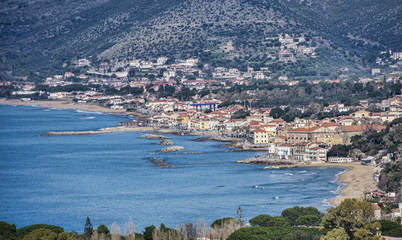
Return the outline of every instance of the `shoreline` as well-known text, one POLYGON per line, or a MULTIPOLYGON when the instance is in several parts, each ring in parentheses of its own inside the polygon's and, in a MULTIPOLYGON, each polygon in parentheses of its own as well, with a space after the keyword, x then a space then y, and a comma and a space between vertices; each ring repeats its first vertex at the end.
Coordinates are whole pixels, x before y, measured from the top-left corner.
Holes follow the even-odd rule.
POLYGON ((377 184, 374 180, 373 175, 375 166, 369 165, 361 165, 360 162, 355 162, 351 163, 327 163, 311 164, 304 167, 339 167, 344 168, 347 170, 340 173, 334 182, 346 184, 337 192, 338 196, 329 200, 331 205, 338 206, 344 199, 351 198, 355 198, 359 200, 362 200, 364 196, 364 191, 368 190, 372 190, 377 188, 377 184))
POLYGON ((111 114, 116 114, 130 116, 136 114, 130 114, 130 112, 128 112, 121 110, 115 110, 105 107, 93 104, 85 103, 84 104, 65 101, 54 101, 56 100, 48 101, 36 101, 38 100, 24 101, 11 99, 0 99, 0 104, 6 105, 29 106, 36 106, 48 108, 63 109, 79 110, 91 112, 99 112, 111 114))
MULTIPOLYGON (((347 169, 347 171, 341 172, 335 181, 339 183, 347 184, 336 193, 340 195, 329 200, 331 205, 338 206, 345 198, 354 198, 361 199, 365 190, 377 189, 377 185, 373 178, 374 166, 365 166, 358 163, 320 163, 316 164, 312 164, 303 166, 301 167, 339 167, 347 169)), ((84 104, 67 102, 65 101, 26 101, 16 100, 0 99, 0 104, 7 105, 30 106, 36 106, 48 108, 79 110, 93 112, 100 112, 110 114, 116 114, 128 116, 139 116, 135 113, 119 110, 115 110, 105 107, 97 105, 85 103, 84 104)), ((158 130, 150 128, 143 128, 139 129, 133 128, 109 127, 104 129, 106 134, 108 132, 139 131, 157 132, 163 134, 174 134, 172 130, 158 130)), ((234 143, 236 141, 224 141, 227 139, 221 139, 212 132, 193 132, 185 135, 204 136, 209 135, 208 140, 234 143)), ((177 131, 173 131, 177 134, 181 134, 177 131)))

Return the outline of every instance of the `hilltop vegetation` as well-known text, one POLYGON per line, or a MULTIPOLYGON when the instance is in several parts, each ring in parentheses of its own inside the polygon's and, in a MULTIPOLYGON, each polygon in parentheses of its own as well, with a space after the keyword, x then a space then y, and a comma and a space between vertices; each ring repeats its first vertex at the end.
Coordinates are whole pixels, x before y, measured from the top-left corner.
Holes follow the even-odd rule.
POLYGON ((111 231, 103 224, 94 229, 89 218, 87 218, 83 235, 75 232, 66 233, 63 228, 51 225, 37 224, 18 229, 14 225, 4 222, 0 222, 0 240, 89 240, 136 240, 193 240, 201 238, 206 239, 251 240, 263 240, 267 239, 290 240, 358 239, 381 239, 376 233, 382 233, 387 236, 402 237, 402 228, 399 223, 388 220, 373 221, 374 209, 370 203, 353 199, 345 199, 338 207, 330 208, 325 215, 313 207, 296 207, 285 209, 280 216, 272 216, 263 214, 250 219, 251 228, 244 225, 241 218, 241 209, 236 218, 226 218, 218 219, 212 223, 209 230, 201 217, 197 224, 187 223, 174 229, 166 227, 163 223, 158 228, 153 225, 147 226, 141 234, 134 232, 134 224, 131 218, 125 225, 126 235, 122 236, 120 227, 114 222, 111 226, 111 231), (312 225, 308 219, 316 219, 312 225))
MULTIPOLYGON (((299 34, 322 37, 323 41, 322 49, 323 53, 316 61, 306 61, 303 68, 310 66, 310 71, 316 71, 315 66, 322 63, 322 69, 340 65, 358 68, 361 63, 375 60, 370 57, 372 53, 387 49, 399 51, 402 47, 400 42, 401 6, 398 1, 394 0, 384 3, 372 0, 364 3, 352 1, 278 1, 233 0, 215 1, 206 0, 128 1, 105 0, 89 1, 44 1, 8 0, 1 3, 0 53, 1 57, 0 70, 3 78, 10 75, 34 77, 53 68, 59 69, 72 59, 87 57, 94 61, 140 57, 175 56, 184 58, 192 56, 200 58, 206 63, 241 65, 265 65, 276 69, 269 61, 269 43, 264 40, 281 33, 299 34)), ((298 69, 297 65, 288 67, 298 69)))

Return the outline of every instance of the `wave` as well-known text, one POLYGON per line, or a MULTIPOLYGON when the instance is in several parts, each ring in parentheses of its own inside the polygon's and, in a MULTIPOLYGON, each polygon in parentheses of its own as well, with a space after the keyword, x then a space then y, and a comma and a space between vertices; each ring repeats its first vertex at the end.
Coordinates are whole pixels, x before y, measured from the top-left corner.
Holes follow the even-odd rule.
POLYGON ((94 114, 103 115, 106 113, 101 112, 87 111, 83 110, 75 109, 76 112, 81 113, 87 113, 94 114))
POLYGON ((338 183, 339 176, 343 173, 347 172, 348 171, 350 170, 346 169, 340 172, 335 175, 335 179, 329 182, 334 183, 338 183))
POLYGON ((332 207, 333 206, 329 201, 329 199, 325 199, 321 201, 321 204, 327 207, 332 207))
POLYGON ((329 191, 332 193, 336 196, 340 196, 343 194, 340 194, 340 190, 341 190, 348 184, 344 183, 337 183, 338 185, 336 189, 332 191, 329 191))
POLYGON ((293 176, 293 174, 291 173, 284 173, 284 175, 293 176))

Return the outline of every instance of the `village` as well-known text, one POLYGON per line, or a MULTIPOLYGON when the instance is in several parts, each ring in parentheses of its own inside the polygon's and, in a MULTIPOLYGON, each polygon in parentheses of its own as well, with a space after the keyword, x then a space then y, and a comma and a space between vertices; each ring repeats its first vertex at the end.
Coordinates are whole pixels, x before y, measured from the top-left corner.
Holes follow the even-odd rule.
MULTIPOLYGON (((0 86, 12 86, 13 90, 8 98, 29 102, 33 100, 55 101, 77 105, 99 105, 134 117, 134 121, 118 123, 118 127, 131 128, 151 129, 155 132, 207 136, 211 140, 231 142, 232 151, 257 151, 265 153, 257 158, 246 160, 240 163, 253 163, 266 164, 274 161, 299 165, 318 164, 353 163, 358 162, 364 165, 376 166, 373 173, 374 180, 378 183, 380 173, 384 165, 394 160, 395 156, 383 150, 369 154, 357 152, 352 156, 336 156, 331 149, 338 145, 351 145, 353 138, 368 132, 374 133, 386 129, 386 125, 394 120, 402 117, 402 96, 400 91, 396 94, 379 102, 372 102, 368 99, 360 100, 358 104, 352 105, 344 103, 326 104, 319 110, 328 116, 320 119, 299 117, 286 121, 277 115, 277 111, 284 111, 291 107, 303 114, 309 106, 299 106, 256 107, 255 89, 246 92, 251 98, 238 99, 235 104, 228 104, 218 97, 218 91, 238 86, 247 86, 259 81, 274 81, 277 86, 294 86, 299 84, 302 80, 284 75, 275 75, 267 68, 255 69, 251 67, 244 69, 217 67, 213 68, 199 62, 197 58, 173 61, 166 56, 149 60, 134 59, 129 61, 104 62, 93 64, 86 58, 75 60, 74 71, 47 77, 42 83, 23 81, 1 81, 0 86), (374 107, 376 111, 369 111, 374 107)), ((280 43, 271 54, 277 61, 289 64, 297 62, 300 56, 314 58, 315 47, 302 36, 295 38, 283 34, 273 40, 280 43)), ((373 68, 370 75, 354 80, 363 86, 369 84, 380 91, 385 84, 401 84, 402 52, 386 52, 397 64, 385 69, 373 68)), ((387 192, 375 189, 366 192, 366 196, 383 201, 397 202, 401 193, 387 192)), ((309 80, 307 84, 318 85, 322 83, 337 84, 348 79, 348 68, 339 69, 339 76, 335 80, 328 77, 317 80, 309 80)), ((378 219, 395 219, 401 216, 400 206, 385 216, 379 214, 378 219)), ((378 57, 377 61, 381 66, 388 60, 378 57)))

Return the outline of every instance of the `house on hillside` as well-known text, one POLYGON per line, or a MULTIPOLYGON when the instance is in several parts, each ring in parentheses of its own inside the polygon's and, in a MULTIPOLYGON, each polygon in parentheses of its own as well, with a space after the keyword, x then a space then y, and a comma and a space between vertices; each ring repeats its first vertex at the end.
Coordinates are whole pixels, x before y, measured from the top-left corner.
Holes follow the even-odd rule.
POLYGON ((268 144, 269 140, 269 135, 267 131, 261 129, 251 130, 253 142, 253 144, 268 144))

